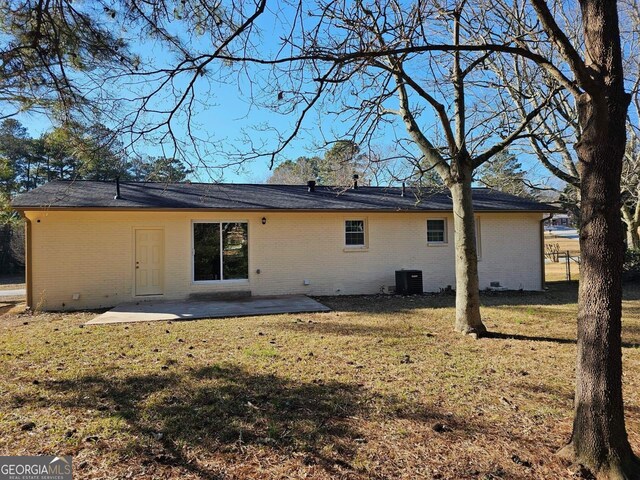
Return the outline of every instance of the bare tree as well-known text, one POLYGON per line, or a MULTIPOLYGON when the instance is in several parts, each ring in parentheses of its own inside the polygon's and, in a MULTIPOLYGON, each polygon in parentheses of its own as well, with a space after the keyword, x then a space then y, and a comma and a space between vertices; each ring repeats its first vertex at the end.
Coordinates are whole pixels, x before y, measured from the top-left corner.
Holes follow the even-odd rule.
MULTIPOLYGON (((625 91, 622 48, 617 3, 605 0, 580 0, 577 5, 531 0, 531 9, 526 2, 513 4, 496 0, 491 26, 502 25, 498 29, 500 37, 508 39, 515 55, 533 61, 545 75, 537 78, 539 83, 556 83, 564 88, 568 95, 561 102, 575 101, 577 116, 563 119, 575 130, 578 140, 574 145, 578 162, 567 162, 564 166, 569 170, 574 166, 579 178, 581 225, 580 244, 582 255, 579 301, 575 406, 573 430, 570 442, 562 451, 563 455, 588 467, 604 479, 640 479, 640 462, 631 449, 625 427, 622 393, 621 315, 622 286, 621 277, 624 252, 622 223, 620 218, 621 198, 621 174, 626 147, 627 117, 631 95, 625 91), (574 17, 566 13, 576 5, 579 13, 574 17), (580 27, 579 36, 572 35, 574 24, 580 27)), ((565 131, 552 125, 546 133, 542 124, 542 130, 549 145, 562 143, 565 131)))
MULTIPOLYGON (((0 2, 0 32, 4 38, 0 50, 0 120, 26 111, 42 113, 50 117, 54 123, 77 122, 87 124, 104 123, 122 138, 131 154, 150 145, 160 146, 165 158, 180 158, 194 164, 217 153, 215 141, 198 129, 194 114, 208 104, 196 96, 196 83, 225 82, 228 64, 213 65, 221 53, 227 55, 255 48, 260 40, 253 33, 253 23, 265 11, 266 0, 213 3, 207 0, 93 0, 87 3, 68 0, 7 0, 0 2), (162 55, 149 56, 132 54, 145 41, 162 49, 162 55)), ((214 167, 218 170, 241 162, 229 157, 229 161, 214 165, 202 162, 201 168, 214 167)))
POLYGON ((303 105, 294 130, 274 151, 266 153, 273 159, 294 136, 312 106, 333 117, 346 129, 346 136, 361 145, 369 145, 380 128, 397 119, 406 131, 404 142, 411 142, 423 173, 435 172, 451 193, 454 213, 456 276, 456 330, 466 334, 482 335, 486 330, 480 316, 477 259, 472 198, 472 180, 475 169, 525 135, 527 124, 553 96, 553 90, 540 90, 534 95, 540 106, 532 109, 524 120, 517 118, 518 112, 503 101, 501 92, 506 86, 484 68, 484 62, 493 53, 482 51, 465 51, 477 12, 463 2, 445 5, 435 1, 420 2, 407 6, 390 0, 368 4, 347 2, 319 3, 316 9, 301 14, 307 23, 303 34, 287 38, 286 46, 294 55, 276 59, 229 57, 230 61, 262 63, 274 66, 269 81, 278 86, 271 94, 287 101, 274 106, 291 114, 291 105, 303 105), (449 51, 430 47, 433 41, 452 44, 449 51), (301 88, 313 81, 315 89, 301 88), (428 74, 423 73, 423 65, 428 66, 428 74))
MULTIPOLYGON (((579 225, 580 193, 580 174, 579 161, 575 147, 580 140, 582 133, 575 96, 566 91, 553 98, 546 109, 528 125, 530 150, 548 171, 568 187, 560 189, 562 202, 576 214, 579 225)), ((622 218, 626 227, 627 247, 635 249, 640 248, 640 237, 637 232, 640 227, 640 186, 637 172, 639 167, 640 129, 638 122, 640 115, 640 63, 635 53, 640 47, 640 3, 636 0, 621 1, 622 17, 621 35, 625 45, 623 60, 627 82, 631 86, 632 108, 628 116, 628 133, 629 143, 623 159, 621 190, 623 201, 621 207, 622 218)), ((491 67, 504 79, 511 79, 509 92, 514 103, 521 104, 523 100, 539 81, 554 82, 553 78, 545 77, 539 66, 532 65, 522 58, 511 58, 497 57, 491 67)), ((576 44, 582 45, 579 12, 568 8, 561 10, 566 35, 576 44)), ((524 105, 520 105, 522 116, 526 115, 524 105)), ((546 55, 552 55, 551 50, 547 49, 546 55)), ((538 36, 539 45, 543 40, 538 36)))
MULTIPOLYGON (((333 120, 340 132, 318 132, 318 138, 342 138, 369 150, 380 131, 392 123, 406 130, 399 142, 409 144, 417 159, 413 164, 423 176, 435 173, 451 193, 454 215, 456 274, 456 330, 477 336, 487 331, 480 316, 476 242, 471 188, 474 170, 526 134, 526 125, 551 98, 554 91, 539 89, 535 94, 537 103, 523 120, 501 92, 507 87, 483 65, 494 52, 481 45, 469 50, 484 10, 462 0, 457 2, 421 1, 406 5, 394 0, 366 3, 345 1, 283 4, 282 11, 274 12, 283 32, 280 46, 272 52, 258 41, 261 33, 255 22, 265 11, 265 0, 220 4, 213 7, 203 0, 178 1, 160 0, 153 2, 128 2, 125 17, 168 46, 172 54, 170 67, 140 70, 122 83, 130 88, 141 84, 135 97, 120 100, 133 106, 128 114, 118 117, 119 128, 129 133, 133 142, 149 138, 172 149, 164 156, 203 159, 215 154, 226 159, 222 166, 241 165, 249 160, 266 159, 272 166, 314 113, 333 120), (269 108, 295 119, 289 132, 266 127, 245 137, 245 151, 220 153, 219 146, 200 137, 193 121, 200 104, 195 84, 202 78, 224 80, 234 73, 243 76, 251 87, 251 101, 257 106, 269 108), (200 32, 208 41, 193 41, 195 33, 180 37, 167 33, 175 30, 175 23, 182 24, 186 32, 200 32), (175 130, 176 124, 187 125, 186 138, 180 139, 175 130), (268 132, 275 134, 276 144, 270 147, 263 139, 268 132), (256 74, 256 66, 269 66, 262 74, 256 74)), ((120 75, 107 81, 122 82, 120 75)))
POLYGON ((636 250, 640 249, 640 236, 639 232, 640 226, 640 139, 637 128, 630 126, 628 130, 629 132, 629 139, 624 158, 622 170, 622 178, 621 182, 622 188, 622 217, 626 227, 627 247, 636 250))
POLYGON ((267 180, 268 184, 297 185, 305 184, 308 180, 317 180, 319 172, 318 164, 322 159, 319 157, 300 157, 295 160, 287 160, 279 164, 273 171, 267 180))
MULTIPOLYGON (((458 286, 457 315, 464 319, 461 330, 471 331, 483 329, 475 320, 474 278, 473 231, 469 232, 470 190, 468 175, 485 155, 470 151, 468 117, 459 113, 469 111, 469 66, 481 67, 483 60, 497 53, 516 56, 536 65, 543 74, 523 98, 537 95, 527 119, 537 116, 553 96, 554 84, 563 89, 575 100, 580 137, 575 146, 580 171, 581 249, 583 255, 579 299, 575 410, 572 437, 563 453, 607 479, 631 479, 640 476, 640 463, 630 447, 625 425, 622 395, 621 318, 623 243, 620 182, 626 143, 627 112, 631 97, 625 90, 617 2, 606 0, 580 0, 577 5, 580 42, 571 41, 571 28, 560 1, 501 2, 496 0, 475 10, 457 5, 452 9, 419 3, 408 12, 395 3, 342 5, 338 3, 322 4, 316 11, 318 26, 305 30, 305 43, 289 43, 298 55, 264 63, 287 64, 297 60, 314 72, 318 86, 307 105, 313 105, 323 93, 342 100, 343 110, 354 114, 358 132, 370 131, 365 126, 377 125, 390 114, 400 116, 410 136, 430 166, 444 179, 452 194, 457 235, 456 248, 458 286), (422 110, 413 107, 418 98, 434 109, 446 141, 440 144, 432 142, 416 119, 422 110), (413 74, 422 70, 408 65, 418 57, 433 75, 427 91, 413 74), (449 79, 452 112, 433 96, 446 90, 437 80, 444 77, 449 79), (359 101, 350 105, 344 98, 343 85, 352 85, 359 101), (366 87, 374 87, 380 94, 364 99, 360 96, 366 87), (397 110, 386 107, 392 95, 400 100, 397 110), (453 36, 453 41, 439 43, 447 33, 453 36), (448 56, 448 68, 437 60, 448 56), (339 32, 326 41, 325 32, 339 32), (461 31, 464 20, 472 21, 461 31)), ((496 154, 510 142, 523 137, 529 123, 521 123, 521 115, 511 131, 486 152, 496 154)), ((512 108, 499 100, 488 109, 503 121, 512 108)), ((500 82, 483 73, 481 80, 500 90, 500 82)), ((483 113, 482 107, 476 104, 473 113, 483 113)))
POLYGON ((636 53, 640 47, 640 2, 636 0, 626 0, 621 3, 623 11, 622 16, 625 20, 622 34, 626 41, 625 71, 628 83, 631 85, 630 92, 632 98, 630 112, 628 119, 628 143, 624 158, 622 172, 622 213, 627 232, 627 246, 634 249, 640 249, 640 160, 640 59, 636 53))

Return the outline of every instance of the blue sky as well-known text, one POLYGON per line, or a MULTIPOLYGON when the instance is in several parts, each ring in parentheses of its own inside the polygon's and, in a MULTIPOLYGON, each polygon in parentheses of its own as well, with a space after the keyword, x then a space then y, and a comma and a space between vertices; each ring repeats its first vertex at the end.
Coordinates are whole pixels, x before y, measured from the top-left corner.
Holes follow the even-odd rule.
MULTIPOLYGON (((207 108, 200 108, 193 125, 212 135, 215 141, 224 145, 225 149, 244 149, 242 131, 249 131, 256 143, 263 139, 273 145, 274 134, 257 131, 264 125, 284 133, 291 132, 297 115, 286 116, 252 105, 250 97, 247 93, 251 86, 240 76, 241 81, 237 83, 229 82, 223 83, 200 81, 196 85, 197 98, 206 99, 207 108)), ((328 140, 337 140, 342 137, 338 134, 331 136, 332 131, 340 130, 340 125, 335 123, 329 118, 319 119, 317 110, 304 124, 299 133, 279 157, 282 160, 323 154, 321 130, 328 140)), ((231 167, 225 169, 223 180, 229 182, 246 182, 257 183, 266 181, 270 173, 268 159, 259 159, 246 163, 239 168, 231 167)), ((52 128, 52 122, 44 115, 33 113, 25 113, 17 117, 28 129, 31 135, 35 137, 52 128)), ((163 155, 163 150, 159 144, 152 142, 142 142, 135 145, 136 152, 152 155, 163 155)), ((393 130, 381 133, 380 146, 386 146, 393 142, 393 130)), ((176 130, 177 137, 186 137, 186 127, 178 123, 176 130)), ((219 162, 214 154, 205 158, 206 163, 214 166, 219 162)), ((203 182, 209 180, 209 175, 201 168, 198 175, 203 182)), ((146 53, 151 56, 157 55, 154 48, 146 53)))
MULTIPOLYGON (((250 87, 246 81, 235 82, 207 84, 204 80, 196 84, 197 97, 207 99, 208 107, 200 109, 194 123, 214 137, 215 141, 225 145, 225 148, 243 149, 242 130, 250 131, 253 138, 257 141, 264 139, 273 143, 273 135, 256 131, 262 124, 286 133, 291 132, 297 116, 293 115, 286 116, 252 105, 247 92, 250 87)), ((317 110, 304 124, 300 132, 280 156, 280 160, 323 154, 321 130, 327 140, 337 140, 341 138, 340 134, 331 135, 331 133, 340 130, 340 124, 327 117, 319 120, 317 110)), ((243 182, 258 183, 266 181, 270 173, 268 159, 259 159, 246 163, 239 168, 231 167, 225 169, 223 180, 227 182, 243 182)), ((32 136, 38 136, 53 127, 51 122, 46 116, 35 114, 22 114, 18 118, 28 129, 32 136)), ((136 151, 153 155, 162 155, 162 149, 159 145, 152 142, 142 142, 135 146, 136 151)), ((393 127, 379 133, 380 139, 379 146, 385 148, 393 144, 395 135, 393 127)), ((201 168, 195 178, 204 181, 209 180, 209 175, 201 168)), ((176 130, 178 136, 186 136, 186 128, 180 124, 176 130)), ((213 154, 205 159, 208 164, 216 165, 217 159, 213 154)))

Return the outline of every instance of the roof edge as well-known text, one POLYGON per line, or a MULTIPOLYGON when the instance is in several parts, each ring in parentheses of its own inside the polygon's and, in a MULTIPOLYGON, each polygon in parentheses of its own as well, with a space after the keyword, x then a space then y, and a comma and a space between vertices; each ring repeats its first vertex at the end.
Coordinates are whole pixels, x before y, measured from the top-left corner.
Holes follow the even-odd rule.
MULTIPOLYGON (((35 211, 125 211, 148 212, 197 212, 201 211, 212 212, 287 212, 291 213, 300 212, 305 213, 314 212, 337 213, 348 213, 352 212, 363 213, 434 213, 453 212, 453 209, 434 209, 430 210, 424 209, 327 209, 298 209, 268 208, 254 209, 240 208, 236 209, 228 208, 168 208, 150 207, 146 208, 134 207, 41 207, 24 206, 22 207, 11 207, 18 212, 35 211)), ((565 210, 557 209, 547 209, 531 210, 513 209, 509 210, 479 209, 475 208, 473 212, 494 213, 557 213, 565 210)))

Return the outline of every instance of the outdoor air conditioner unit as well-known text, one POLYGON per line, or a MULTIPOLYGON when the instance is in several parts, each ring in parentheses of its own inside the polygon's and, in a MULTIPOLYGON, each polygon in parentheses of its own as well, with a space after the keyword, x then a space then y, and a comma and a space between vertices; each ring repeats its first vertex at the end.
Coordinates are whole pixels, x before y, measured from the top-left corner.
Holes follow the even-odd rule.
POLYGON ((422 294, 423 292, 422 270, 399 270, 395 272, 396 284, 395 294, 403 295, 422 294))

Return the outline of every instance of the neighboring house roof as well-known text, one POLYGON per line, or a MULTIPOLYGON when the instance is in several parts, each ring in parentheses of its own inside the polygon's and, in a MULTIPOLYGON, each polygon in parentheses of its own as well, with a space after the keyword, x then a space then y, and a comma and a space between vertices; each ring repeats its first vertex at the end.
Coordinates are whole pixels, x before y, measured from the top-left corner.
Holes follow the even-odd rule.
MULTIPOLYGON (((407 188, 403 197, 401 187, 373 187, 361 186, 356 189, 348 189, 316 185, 314 192, 309 192, 307 185, 176 183, 120 182, 120 198, 116 199, 116 183, 93 181, 52 181, 31 191, 18 195, 12 203, 13 208, 21 210, 56 209, 131 209, 138 210, 177 209, 248 210, 389 211, 452 211, 451 197, 448 191, 435 191, 407 188)), ((473 203, 476 211, 554 212, 556 208, 547 204, 484 188, 473 189, 473 203)))

